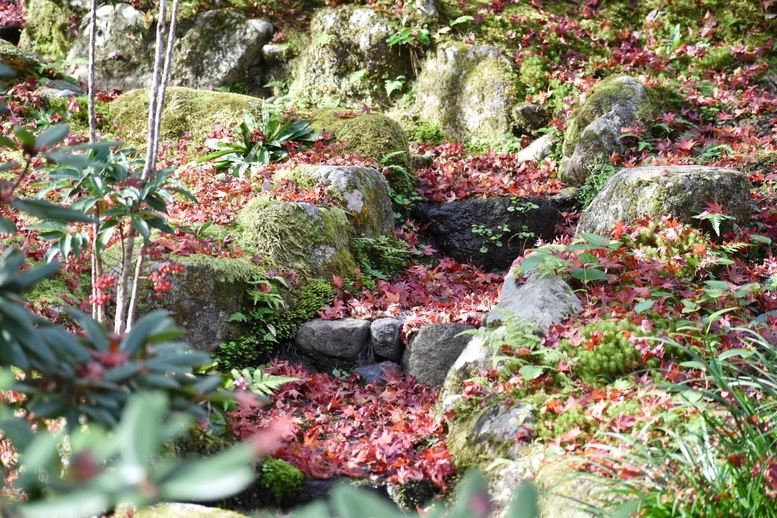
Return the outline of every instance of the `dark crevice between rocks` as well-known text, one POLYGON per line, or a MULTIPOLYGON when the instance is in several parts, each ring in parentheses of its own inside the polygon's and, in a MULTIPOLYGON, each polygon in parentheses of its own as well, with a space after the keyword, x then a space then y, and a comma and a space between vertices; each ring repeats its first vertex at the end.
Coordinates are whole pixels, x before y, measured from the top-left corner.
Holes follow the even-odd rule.
POLYGON ((21 27, 17 26, 0 26, 0 38, 16 46, 18 46, 20 39, 21 31, 21 27))

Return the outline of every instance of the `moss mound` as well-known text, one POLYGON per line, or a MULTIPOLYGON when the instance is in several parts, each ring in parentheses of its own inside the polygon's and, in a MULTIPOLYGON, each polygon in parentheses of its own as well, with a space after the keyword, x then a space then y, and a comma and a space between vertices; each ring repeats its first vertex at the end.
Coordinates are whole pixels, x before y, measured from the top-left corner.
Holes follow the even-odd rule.
POLYGON ((337 117, 341 111, 331 109, 317 112, 311 122, 313 129, 319 133, 326 131, 332 133, 336 139, 345 143, 348 151, 359 154, 365 158, 372 158, 382 165, 396 165, 411 171, 411 164, 407 138, 401 124, 384 115, 376 113, 365 113, 352 117, 337 117))
POLYGON ((20 47, 33 51, 49 59, 56 60, 61 60, 65 59, 74 39, 70 34, 70 26, 74 17, 80 17, 81 13, 77 13, 61 0, 25 0, 25 9, 27 13, 20 41, 20 47))
MULTIPOLYGON (((262 103, 261 99, 238 94, 199 90, 180 87, 168 87, 166 95, 162 126, 162 139, 181 139, 188 131, 195 143, 201 143, 208 137, 216 124, 234 123, 241 120, 244 112, 248 111, 258 116, 261 110, 262 103)), ((141 140, 146 131, 149 101, 149 89, 139 89, 127 92, 120 96, 110 104, 110 119, 130 139, 141 140)))

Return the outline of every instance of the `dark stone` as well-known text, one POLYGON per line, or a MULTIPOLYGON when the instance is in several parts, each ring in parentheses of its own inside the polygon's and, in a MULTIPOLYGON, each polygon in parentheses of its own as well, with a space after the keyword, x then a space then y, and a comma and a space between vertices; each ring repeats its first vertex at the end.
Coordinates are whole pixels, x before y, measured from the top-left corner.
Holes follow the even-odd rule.
POLYGON ((522 134, 530 134, 535 131, 546 126, 548 119, 547 114, 542 108, 535 104, 527 103, 522 103, 513 108, 513 121, 516 131, 522 134))
POLYGON ((350 369, 358 365, 358 361, 366 354, 370 336, 370 321, 348 318, 336 320, 327 320, 315 319, 304 324, 299 329, 295 338, 295 344, 316 368, 327 371, 337 368, 350 369))
POLYGON ((449 370, 466 347, 471 338, 469 335, 457 336, 462 332, 474 327, 462 324, 431 324, 421 329, 409 348, 405 352, 402 359, 402 364, 407 372, 415 377, 421 383, 432 386, 442 386, 449 370))
POLYGON ((533 246, 539 237, 549 241, 553 239, 556 225, 561 223, 562 218, 556 205, 550 201, 534 197, 491 197, 487 198, 438 204, 434 203, 419 204, 413 210, 412 216, 421 224, 428 225, 425 232, 440 252, 461 262, 467 262, 489 271, 502 271, 508 269, 516 257, 522 255, 524 250, 533 246), (501 232, 499 228, 506 224, 509 231, 503 232, 498 245, 473 232, 475 224, 492 230, 495 236, 501 232), (529 208, 528 203, 534 204, 537 208, 529 208), (484 245, 487 249, 485 253, 480 251, 484 245))
POLYGON ((21 27, 17 26, 0 26, 0 39, 4 40, 14 45, 18 45, 20 39, 21 33, 21 27))
POLYGON ((387 373, 401 370, 401 366, 389 361, 384 361, 384 362, 367 365, 356 368, 353 372, 359 376, 365 383, 375 383, 379 386, 385 386, 386 382, 385 378, 387 373))
POLYGON ((372 351, 375 356, 392 361, 397 361, 401 357, 403 346, 400 337, 403 325, 403 320, 392 318, 381 318, 372 322, 370 332, 370 346, 372 351))
POLYGON ((777 73, 768 73, 761 76, 754 81, 755 85, 765 92, 767 92, 773 96, 777 97, 777 73))

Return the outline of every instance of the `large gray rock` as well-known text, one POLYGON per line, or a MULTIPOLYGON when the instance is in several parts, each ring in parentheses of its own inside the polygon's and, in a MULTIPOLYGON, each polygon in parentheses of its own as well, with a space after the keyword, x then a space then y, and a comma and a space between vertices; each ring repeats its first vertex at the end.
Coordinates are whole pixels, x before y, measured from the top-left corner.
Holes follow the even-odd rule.
MULTIPOLYGON (((174 50, 170 84, 202 89, 212 89, 239 81, 262 84, 262 47, 271 40, 273 31, 272 24, 259 20, 249 20, 243 15, 227 9, 218 9, 199 14, 193 24, 181 24, 177 32, 179 40, 174 50)), ((150 87, 153 80, 153 63, 156 32, 156 23, 146 24, 146 14, 125 3, 103 5, 97 9, 96 86, 100 89, 117 88, 127 90, 150 87)), ((89 14, 82 21, 80 30, 68 54, 69 61, 88 58, 89 14)), ((87 65, 77 65, 72 73, 80 81, 86 81, 87 65)))
MULTIPOLYGON (((110 89, 115 88, 128 90, 148 86, 152 83, 154 31, 146 25, 144 13, 125 3, 101 5, 96 12, 96 22, 97 30, 96 39, 95 84, 98 89, 110 89)), ((91 15, 87 15, 82 21, 79 32, 66 58, 71 61, 89 59, 89 26, 91 15)), ((88 69, 87 64, 78 64, 71 74, 80 81, 86 82, 88 69)))
POLYGON ((355 236, 376 238, 381 236, 394 237, 394 222, 388 182, 384 176, 374 168, 334 166, 311 166, 297 169, 293 173, 293 178, 301 183, 305 183, 306 178, 314 180, 327 187, 331 194, 341 199, 349 220, 353 227, 355 236))
POLYGON ((564 157, 561 167, 560 176, 567 184, 581 186, 590 174, 590 168, 597 163, 609 163, 609 157, 614 152, 623 152, 623 146, 620 140, 623 128, 636 126, 649 119, 653 110, 651 100, 647 90, 639 81, 627 76, 623 76, 608 79, 596 85, 587 99, 573 114, 567 126, 564 138, 563 153, 564 157))
POLYGON ((370 346, 374 355, 388 360, 395 361, 400 359, 403 349, 403 344, 400 337, 403 326, 403 320, 394 318, 381 318, 373 321, 371 325, 370 334, 370 346))
MULTIPOLYGON (((526 331, 545 336, 551 325, 562 322, 565 318, 582 310, 581 302, 564 280, 555 275, 542 276, 533 272, 522 285, 516 285, 516 269, 512 268, 506 275, 499 302, 487 316, 486 321, 490 326, 503 325, 504 320, 510 321, 515 317, 526 324, 526 331)), ((477 375, 482 371, 494 368, 493 356, 496 352, 483 338, 476 336, 469 343, 448 372, 441 393, 442 411, 452 410, 461 398, 460 393, 465 381, 477 375)))
POLYGON ((520 162, 537 162, 543 160, 549 156, 560 139, 552 134, 546 134, 536 139, 527 146, 519 151, 516 155, 516 160, 520 162))
POLYGON ((289 93, 299 104, 310 106, 339 105, 343 107, 360 107, 364 104, 374 107, 388 104, 388 99, 384 86, 385 78, 394 79, 401 75, 409 76, 410 70, 408 52, 400 46, 389 47, 387 40, 394 32, 392 19, 387 15, 368 7, 340 6, 317 10, 313 15, 310 25, 310 43, 297 58, 289 93))
MULTIPOLYGON (((251 266, 243 261, 232 259, 216 259, 194 256, 180 260, 184 267, 184 273, 167 277, 173 287, 158 300, 148 285, 146 305, 168 309, 175 322, 185 330, 183 339, 197 349, 208 351, 215 350, 235 328, 235 324, 228 322, 230 316, 241 309, 247 297, 246 287, 251 278, 252 272, 251 266)), ((139 312, 143 312, 151 308, 141 307, 139 312)))
POLYGON ((628 224, 643 215, 656 216, 669 215, 688 223, 694 222, 693 217, 706 209, 705 202, 718 202, 723 206, 724 212, 741 224, 747 223, 751 215, 750 183, 745 175, 734 170, 702 166, 652 166, 620 170, 611 178, 582 214, 577 227, 577 233, 605 233, 611 231, 618 221, 628 224))
POLYGON ((499 301, 486 318, 486 323, 489 325, 501 322, 507 314, 520 318, 534 328, 538 334, 545 335, 550 326, 561 322, 569 316, 582 310, 582 306, 580 301, 566 282, 554 274, 542 275, 535 273, 530 274, 522 285, 516 284, 517 268, 512 268, 505 277, 499 301))
POLYGON ((540 237, 547 241, 552 240, 555 234, 555 226, 561 222, 561 216, 555 205, 550 201, 532 197, 517 198, 509 197, 490 197, 486 198, 446 203, 429 203, 419 204, 414 207, 412 215, 420 223, 427 225, 426 232, 437 249, 460 262, 469 262, 489 271, 502 271, 509 268, 515 258, 532 246, 540 237), (492 238, 488 239, 487 231, 491 232, 492 238))
POLYGON ((461 332, 474 328, 463 324, 431 324, 421 329, 403 355, 402 364, 406 371, 415 377, 421 383, 432 386, 441 386, 449 370, 469 342, 470 336, 458 336, 461 332))
POLYGON ((421 118, 439 125, 446 133, 463 140, 475 137, 497 137, 513 131, 511 110, 517 101, 515 70, 511 62, 495 48, 483 46, 470 46, 460 43, 449 43, 438 47, 437 54, 426 61, 418 78, 416 89, 416 109, 421 118))
POLYGON ((313 365, 321 370, 328 371, 334 368, 352 368, 366 352, 370 336, 370 322, 366 320, 348 318, 336 320, 327 320, 315 319, 304 324, 300 327, 295 338, 294 343, 313 365))
POLYGON ((256 19, 248 19, 242 14, 226 9, 206 11, 198 15, 194 25, 178 43, 174 55, 171 72, 171 84, 200 89, 211 89, 239 81, 247 81, 246 72, 262 60, 262 47, 272 39, 273 28, 270 23, 256 19))

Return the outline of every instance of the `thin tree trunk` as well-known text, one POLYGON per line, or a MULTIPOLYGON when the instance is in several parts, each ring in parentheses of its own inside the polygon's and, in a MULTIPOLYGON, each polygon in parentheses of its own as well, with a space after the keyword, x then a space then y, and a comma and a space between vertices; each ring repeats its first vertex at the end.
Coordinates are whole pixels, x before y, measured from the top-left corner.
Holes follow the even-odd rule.
POLYGON ((150 94, 148 128, 147 148, 145 164, 142 174, 142 179, 148 179, 156 168, 156 162, 158 147, 158 137, 156 133, 156 123, 159 93, 163 70, 163 60, 166 29, 167 0, 160 0, 159 15, 157 24, 154 66, 154 77, 150 94))
POLYGON ((145 256, 145 245, 143 245, 140 250, 136 261, 130 301, 127 315, 125 331, 129 333, 134 323, 135 315, 137 304, 137 300, 139 289, 140 276, 145 256))
POLYGON ((120 279, 117 288, 116 316, 114 322, 114 332, 119 335, 125 332, 127 327, 127 322, 125 316, 128 304, 128 299, 127 294, 129 286, 129 279, 131 268, 133 251, 134 253, 135 230, 131 227, 127 238, 126 245, 122 259, 120 279))
POLYGON ((97 0, 92 0, 91 5, 89 48, 88 81, 88 108, 90 139, 90 143, 94 143, 96 139, 95 84, 96 38, 96 22, 97 0))

